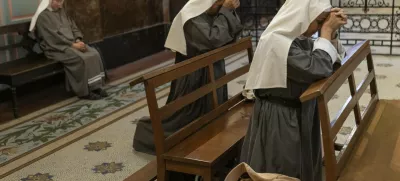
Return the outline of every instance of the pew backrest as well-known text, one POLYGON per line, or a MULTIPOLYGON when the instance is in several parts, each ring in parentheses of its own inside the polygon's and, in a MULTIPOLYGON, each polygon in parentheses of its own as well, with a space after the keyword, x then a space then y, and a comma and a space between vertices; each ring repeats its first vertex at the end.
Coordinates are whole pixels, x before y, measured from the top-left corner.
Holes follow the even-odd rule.
POLYGON ((157 156, 161 155, 191 135, 227 110, 243 100, 243 97, 239 94, 231 98, 223 104, 219 106, 217 99, 217 89, 227 84, 231 81, 247 73, 250 67, 250 62, 253 56, 252 43, 250 38, 244 38, 234 43, 230 44, 212 51, 192 58, 176 64, 172 66, 164 68, 151 72, 140 77, 131 82, 131 86, 143 82, 145 86, 146 96, 151 119, 154 132, 154 136, 157 156), (190 93, 187 94, 163 106, 159 107, 157 101, 155 89, 160 86, 203 68, 208 69, 209 82, 190 93), (205 115, 195 120, 188 125, 174 133, 166 139, 164 137, 164 131, 162 125, 162 120, 166 119, 177 111, 204 96, 212 94, 213 109, 205 115), (235 70, 216 80, 214 76, 214 63, 229 56, 230 56, 243 51, 247 51, 249 63, 235 70))
POLYGON ((26 22, 22 23, 8 25, 0 26, 0 35, 8 35, 9 37, 14 36, 16 37, 11 38, 15 40, 13 41, 8 41, 6 45, 2 46, 0 46, 0 52, 13 50, 18 48, 22 48, 29 52, 27 53, 30 54, 34 54, 33 48, 36 43, 34 39, 29 36, 29 28, 30 22, 26 22))
POLYGON ((373 61, 371 53, 370 42, 367 40, 355 45, 347 51, 347 55, 342 62, 342 66, 330 77, 312 84, 303 94, 300 98, 301 102, 305 102, 313 99, 317 99, 318 108, 321 124, 324 154, 325 154, 326 181, 333 181, 338 178, 349 158, 354 145, 359 141, 361 134, 367 126, 379 99, 373 61), (328 107, 328 103, 343 84, 345 84, 346 80, 348 80, 351 95, 340 111, 332 121, 330 118, 328 107), (335 153, 333 140, 352 111, 354 112, 356 125, 353 129, 343 148, 340 152, 338 157, 336 157, 335 153), (357 87, 355 83, 354 71, 366 58, 368 69, 368 73, 357 87), (370 85, 371 99, 365 111, 361 112, 359 104, 359 100, 366 90, 370 85))

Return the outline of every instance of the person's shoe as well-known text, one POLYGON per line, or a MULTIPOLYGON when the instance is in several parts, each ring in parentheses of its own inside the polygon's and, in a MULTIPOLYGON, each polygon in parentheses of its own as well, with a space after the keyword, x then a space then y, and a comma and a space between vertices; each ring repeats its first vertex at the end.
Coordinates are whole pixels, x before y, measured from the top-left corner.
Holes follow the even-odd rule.
POLYGON ((100 100, 102 97, 100 95, 93 93, 89 93, 88 95, 79 97, 80 99, 95 100, 100 100))
POLYGON ((104 90, 100 88, 101 89, 97 89, 92 92, 96 94, 97 94, 104 98, 109 96, 107 92, 104 90))

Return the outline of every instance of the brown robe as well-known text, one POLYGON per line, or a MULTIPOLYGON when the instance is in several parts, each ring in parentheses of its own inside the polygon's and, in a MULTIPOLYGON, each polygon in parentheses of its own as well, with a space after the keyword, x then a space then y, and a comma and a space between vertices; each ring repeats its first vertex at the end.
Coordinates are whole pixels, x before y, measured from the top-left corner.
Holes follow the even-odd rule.
POLYGON ((94 90, 102 87, 104 82, 104 70, 101 58, 97 50, 87 45, 88 51, 84 53, 72 47, 72 44, 78 39, 82 40, 83 36, 77 27, 74 21, 67 16, 63 8, 56 11, 44 10, 39 16, 37 20, 35 34, 39 42, 40 47, 44 52, 45 56, 50 59, 63 63, 65 69, 67 90, 71 90, 78 96, 84 96, 88 95, 90 90, 94 90))

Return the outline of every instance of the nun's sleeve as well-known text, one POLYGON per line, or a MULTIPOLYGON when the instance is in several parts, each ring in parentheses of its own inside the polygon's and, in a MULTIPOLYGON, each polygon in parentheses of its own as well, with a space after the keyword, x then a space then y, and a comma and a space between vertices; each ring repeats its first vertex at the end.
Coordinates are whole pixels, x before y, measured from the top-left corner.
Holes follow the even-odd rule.
POLYGON ((336 61, 337 63, 341 63, 341 62, 344 58, 346 55, 346 50, 342 44, 341 44, 340 40, 336 39, 332 40, 331 41, 331 42, 336 49, 337 51, 338 57, 336 61))
POLYGON ((36 29, 38 37, 44 41, 44 45, 43 43, 42 46, 49 46, 43 48, 47 49, 52 49, 60 51, 64 51, 68 48, 72 46, 72 42, 68 40, 59 33, 55 23, 51 21, 50 17, 47 14, 43 13, 38 17, 36 24, 36 29))
POLYGON ((323 39, 327 41, 315 41, 312 53, 308 50, 303 50, 299 45, 294 42, 291 46, 288 57, 287 66, 287 74, 288 78, 296 82, 310 84, 316 81, 327 77, 331 75, 333 71, 333 64, 337 57, 335 49, 329 40, 323 39))
POLYGON ((69 17, 68 18, 69 22, 74 36, 75 41, 78 40, 83 40, 83 35, 81 31, 80 31, 76 25, 75 21, 69 17))
POLYGON ((193 18, 186 23, 184 28, 185 30, 185 35, 189 35, 190 39, 189 43, 194 47, 198 47, 200 51, 201 50, 208 49, 213 49, 218 48, 227 44, 235 40, 238 34, 242 29, 242 25, 240 24, 240 20, 235 15, 233 11, 231 11, 224 7, 222 7, 220 11, 216 16, 211 24, 206 20, 206 14, 203 14, 197 17, 193 18))

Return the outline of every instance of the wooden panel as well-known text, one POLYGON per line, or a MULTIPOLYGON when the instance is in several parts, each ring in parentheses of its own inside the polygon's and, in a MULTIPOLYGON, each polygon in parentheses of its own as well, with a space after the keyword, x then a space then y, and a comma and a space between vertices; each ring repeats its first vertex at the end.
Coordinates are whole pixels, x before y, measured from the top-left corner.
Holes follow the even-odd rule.
POLYGON ((172 21, 182 8, 188 1, 189 0, 170 0, 169 7, 170 20, 172 21))
POLYGON ((128 0, 111 1, 109 0, 101 0, 99 1, 101 9, 103 32, 106 37, 115 35, 152 25, 163 22, 163 7, 162 9, 163 2, 160 0, 134 0, 136 1, 128 0))
POLYGON ((75 22, 77 26, 84 35, 84 41, 87 43, 103 40, 103 34, 102 19, 100 5, 100 0, 67 0, 64 4, 66 10, 68 14, 75 22))

